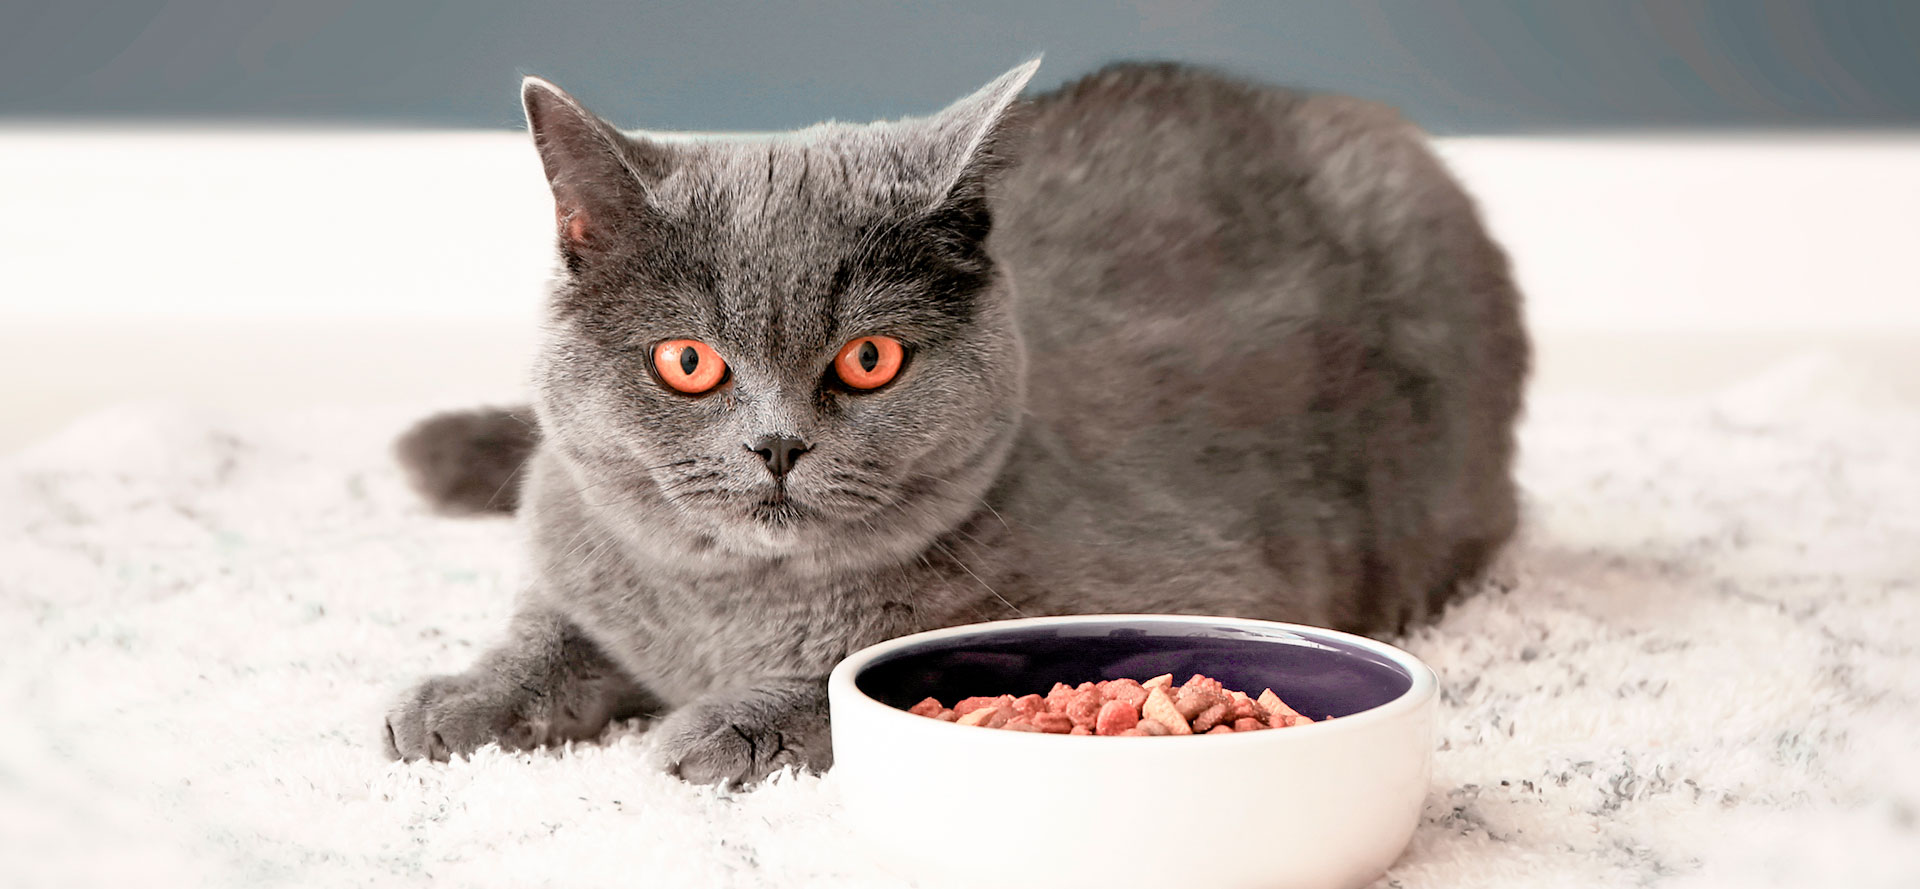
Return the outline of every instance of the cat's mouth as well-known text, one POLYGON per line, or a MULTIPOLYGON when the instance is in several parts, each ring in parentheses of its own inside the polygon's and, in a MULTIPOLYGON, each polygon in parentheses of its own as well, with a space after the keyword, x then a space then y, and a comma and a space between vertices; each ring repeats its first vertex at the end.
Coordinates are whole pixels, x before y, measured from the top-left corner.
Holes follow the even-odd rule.
POLYGON ((767 525, 777 527, 786 527, 800 523, 812 515, 812 511, 793 500, 782 486, 768 493, 749 507, 748 512, 755 521, 767 525))

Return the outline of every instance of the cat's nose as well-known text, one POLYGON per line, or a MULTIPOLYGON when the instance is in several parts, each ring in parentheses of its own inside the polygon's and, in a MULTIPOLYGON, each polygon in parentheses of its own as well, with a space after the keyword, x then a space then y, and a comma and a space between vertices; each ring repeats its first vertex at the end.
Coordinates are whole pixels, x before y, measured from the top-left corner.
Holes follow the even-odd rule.
POLYGON ((787 474, 795 461, 812 447, 803 439, 788 436, 770 435, 758 438, 745 444, 746 448, 760 456, 776 478, 780 478, 787 474))

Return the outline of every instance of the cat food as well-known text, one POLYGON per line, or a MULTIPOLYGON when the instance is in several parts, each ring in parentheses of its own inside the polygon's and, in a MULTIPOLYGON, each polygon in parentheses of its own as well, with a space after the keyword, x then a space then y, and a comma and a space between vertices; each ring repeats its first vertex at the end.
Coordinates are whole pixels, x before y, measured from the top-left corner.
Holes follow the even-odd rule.
POLYGON ((950 708, 930 696, 907 710, 915 715, 972 726, 1041 733, 1116 736, 1148 736, 1237 733, 1306 724, 1314 721, 1285 704, 1270 688, 1255 697, 1226 688, 1217 680, 1197 674, 1176 688, 1169 673, 1142 682, 1122 679, 1083 683, 1076 687, 1057 682, 1047 694, 979 696, 960 699, 950 708))

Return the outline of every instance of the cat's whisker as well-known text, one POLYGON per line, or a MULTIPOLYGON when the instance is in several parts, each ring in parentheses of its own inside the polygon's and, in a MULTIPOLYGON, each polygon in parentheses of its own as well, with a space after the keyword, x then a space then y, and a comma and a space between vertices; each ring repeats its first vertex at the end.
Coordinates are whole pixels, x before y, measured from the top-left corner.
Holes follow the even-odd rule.
POLYGON ((592 532, 599 531, 602 536, 611 536, 612 532, 601 528, 595 524, 588 523, 583 525, 582 533, 570 545, 568 550, 561 558, 562 563, 569 560, 593 539, 592 532))
POLYGON ((984 495, 975 495, 975 498, 983 508, 984 508, 997 519, 1007 531, 1011 532, 1012 528, 993 506, 985 499, 984 495))
MULTIPOLYGON (((929 542, 931 547, 938 549, 1003 604, 1017 615, 1024 617, 1029 615, 1009 601, 968 567, 958 555, 935 539, 929 542)), ((909 501, 902 504, 916 511, 921 517, 931 520, 938 528, 941 524, 940 518, 923 505, 909 501)), ((983 549, 991 548, 987 544, 956 526, 948 529, 954 533, 959 534, 983 549)), ((924 550, 920 557, 923 564, 931 566, 924 550)), ((982 612, 990 618, 996 616, 982 612)))
POLYGON ((649 473, 663 469, 694 464, 701 462, 698 458, 690 458, 656 465, 627 470, 618 474, 572 490, 569 496, 578 496, 589 490, 608 484, 645 479, 650 479, 649 473))
POLYGON ((579 543, 592 532, 595 530, 595 526, 587 523, 583 523, 579 530, 574 534, 562 548, 567 548, 569 557, 573 547, 579 543))
MULTIPOLYGON (((1063 535, 1060 539, 1078 546, 1106 547, 1122 545, 1111 540, 1096 540, 1081 536, 1064 536, 1065 532, 1057 532, 1063 535)), ((1010 532, 1014 530, 1008 522, 986 499, 984 495, 968 493, 968 496, 996 518, 1003 527, 1010 532)), ((930 478, 931 481, 959 488, 958 483, 943 478, 930 478)))
POLYGON ((958 482, 950 478, 942 477, 933 477, 934 481, 959 490, 993 516, 1008 532, 1013 530, 1011 526, 1006 520, 988 501, 983 493, 979 493, 966 489, 958 482))
MULTIPOLYGON (((980 547, 987 548, 987 544, 965 531, 961 524, 954 524, 950 525, 938 514, 934 512, 924 504, 911 501, 902 502, 929 522, 933 527, 946 529, 942 533, 958 534, 980 547)), ((936 538, 934 545, 939 545, 936 538)))
POLYGON ((590 564, 610 548, 618 545, 620 541, 620 535, 613 533, 608 533, 603 536, 603 540, 598 544, 584 557, 582 561, 590 564))
POLYGON ((690 486, 708 483, 725 477, 724 473, 715 471, 690 475, 662 484, 657 485, 653 490, 662 494, 669 494, 673 492, 683 490, 690 486))
MULTIPOLYGON (((505 489, 521 479, 521 474, 532 459, 538 453, 538 449, 532 449, 518 463, 513 471, 509 473, 484 504, 483 511, 491 510, 505 489)), ((520 418, 514 417, 517 421, 520 418)))
MULTIPOLYGON (((653 495, 674 499, 670 494, 691 485, 723 477, 723 472, 716 470, 688 476, 663 484, 657 482, 631 490, 619 492, 617 496, 596 499, 581 497, 582 501, 600 507, 628 505, 642 502, 653 495)), ((700 462, 696 460, 688 460, 662 466, 685 465, 700 462)), ((629 475, 626 480, 637 480, 637 476, 629 475)), ((607 483, 603 481, 594 486, 607 483)))
POLYGON ((991 594, 1017 615, 1024 617, 1028 616, 1025 612, 1004 597, 989 584, 981 578, 957 555, 936 540, 931 542, 933 547, 937 548, 947 555, 953 562, 991 594))

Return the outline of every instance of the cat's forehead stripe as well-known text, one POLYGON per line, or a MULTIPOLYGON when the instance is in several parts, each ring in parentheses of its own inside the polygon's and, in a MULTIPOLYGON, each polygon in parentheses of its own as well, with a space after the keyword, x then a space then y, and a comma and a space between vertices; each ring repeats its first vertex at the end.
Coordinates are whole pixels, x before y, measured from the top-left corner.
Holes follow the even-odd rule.
POLYGON ((723 249, 733 252, 730 278, 716 295, 729 338, 784 363, 813 363, 821 353, 835 349, 845 300, 859 296, 851 286, 861 276, 860 261, 875 236, 886 228, 889 209, 856 187, 860 159, 849 159, 845 144, 826 139, 771 139, 738 146, 723 166, 734 204, 723 249), (840 171, 842 182, 812 175, 817 155, 834 155, 819 165, 840 171), (830 191, 816 200, 815 189, 830 191))

